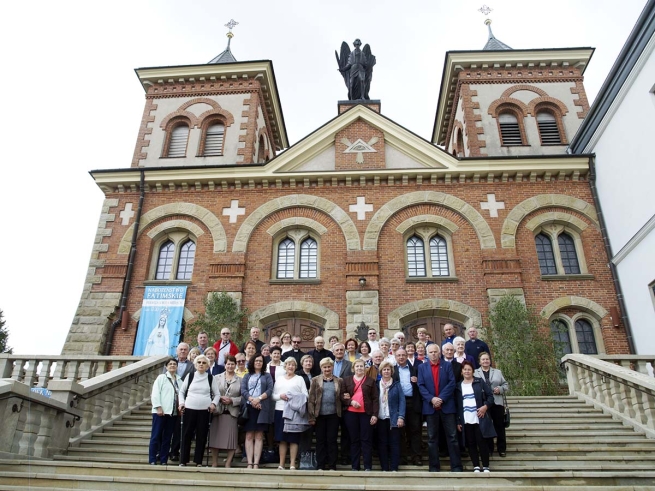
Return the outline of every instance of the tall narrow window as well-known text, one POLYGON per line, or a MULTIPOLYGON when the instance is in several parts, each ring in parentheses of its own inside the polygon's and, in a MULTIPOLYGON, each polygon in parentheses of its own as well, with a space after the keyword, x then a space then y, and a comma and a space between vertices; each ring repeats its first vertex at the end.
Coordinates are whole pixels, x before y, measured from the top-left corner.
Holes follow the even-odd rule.
POLYGON ((223 154, 224 130, 224 125, 219 123, 210 125, 207 131, 205 137, 204 151, 203 156, 220 156, 223 154))
POLYGON ((542 144, 562 144, 562 141, 556 117, 551 113, 547 111, 542 111, 537 113, 537 122, 542 144))
POLYGON ((295 243, 291 239, 287 238, 280 243, 278 247, 277 279, 294 278, 295 247, 295 243))
POLYGON ((408 273, 409 277, 422 277, 426 276, 425 258, 424 245, 423 240, 416 236, 412 236, 407 241, 407 253, 408 273))
POLYGON ((573 352, 570 338, 568 326, 560 320, 556 319, 551 322, 551 332, 556 345, 555 347, 559 357, 573 352))
POLYGON ((175 252, 175 244, 171 241, 167 241, 160 247, 156 272, 155 279, 160 280, 166 280, 170 278, 175 252))
POLYGON ((501 135, 502 145, 508 146, 515 145, 522 145, 523 143, 520 129, 518 121, 515 115, 511 113, 503 113, 499 115, 499 122, 501 135))
POLYGON ((535 238, 538 259, 541 272, 542 275, 553 275, 557 274, 557 270, 552 245, 550 238, 544 234, 538 234, 535 238))
POLYGON ((463 134, 461 129, 457 129, 457 137, 456 141, 457 143, 457 157, 464 157, 464 147, 463 134))
POLYGON ((301 243, 300 260, 300 278, 317 278, 317 244, 315 240, 311 238, 308 238, 301 243))
POLYGON ((580 274, 580 269, 573 238, 568 233, 561 233, 558 237, 558 242, 560 250, 560 253, 565 274, 580 274))
POLYGON ((192 240, 188 240, 185 244, 183 244, 180 250, 180 255, 178 269, 176 277, 179 280, 190 280, 192 276, 196 246, 192 240))
POLYGON ((437 235, 430 240, 430 255, 432 276, 449 276, 447 245, 446 241, 441 237, 437 235))
POLYGON ((575 323, 575 329, 578 346, 580 353, 585 354, 598 354, 593 328, 587 320, 579 319, 575 323))
POLYGON ((182 157, 186 156, 186 151, 189 132, 189 127, 185 124, 179 124, 172 129, 169 142, 168 150, 166 156, 169 157, 182 157))

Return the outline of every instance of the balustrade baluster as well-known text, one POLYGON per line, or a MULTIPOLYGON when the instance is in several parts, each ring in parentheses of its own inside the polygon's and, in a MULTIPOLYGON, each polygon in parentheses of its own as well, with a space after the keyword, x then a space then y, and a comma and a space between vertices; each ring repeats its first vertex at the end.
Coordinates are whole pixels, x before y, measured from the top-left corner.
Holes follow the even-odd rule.
POLYGON ((47 387, 48 383, 50 379, 50 372, 52 364, 52 359, 44 359, 41 363, 41 368, 39 374, 37 386, 43 388, 47 387))
POLYGON ((655 394, 647 392, 643 391, 645 392, 641 392, 641 404, 643 408, 644 420, 644 424, 649 428, 655 430, 655 394))
POLYGON ((27 359, 27 368, 25 368, 23 381, 22 382, 30 387, 32 387, 36 382, 38 378, 37 370, 38 368, 38 359, 27 359))
POLYGON ((14 367, 11 376, 11 378, 18 381, 23 382, 25 371, 24 369, 25 361, 24 359, 16 359, 14 363, 14 367))

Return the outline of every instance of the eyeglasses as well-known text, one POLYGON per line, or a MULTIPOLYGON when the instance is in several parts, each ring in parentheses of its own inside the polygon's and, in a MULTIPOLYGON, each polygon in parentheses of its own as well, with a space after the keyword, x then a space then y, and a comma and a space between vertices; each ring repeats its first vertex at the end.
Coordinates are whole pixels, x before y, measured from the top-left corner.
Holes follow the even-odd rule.
POLYGON ((196 364, 201 365, 201 364, 203 365, 208 363, 203 361, 199 361, 197 362, 196 363, 196 364))
POLYGON ((299 340, 295 340, 291 342, 294 344, 299 344, 300 342, 299 340))
POLYGON ((220 334, 224 336, 226 335, 228 335, 231 333, 227 332, 225 332, 223 333, 220 334))
POLYGON ((242 364, 246 363, 246 360, 237 360, 237 363, 242 364))

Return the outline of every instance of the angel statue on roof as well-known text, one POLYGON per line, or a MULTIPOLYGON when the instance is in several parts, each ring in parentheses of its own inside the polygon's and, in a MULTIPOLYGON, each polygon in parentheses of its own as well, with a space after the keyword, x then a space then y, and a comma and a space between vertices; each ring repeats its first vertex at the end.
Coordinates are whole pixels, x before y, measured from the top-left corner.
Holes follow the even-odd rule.
POLYGON ((335 54, 340 71, 344 78, 345 83, 348 89, 348 100, 370 100, 369 92, 372 75, 373 67, 376 63, 376 58, 371 52, 370 46, 366 44, 363 49, 360 49, 361 43, 360 39, 356 39, 353 44, 355 49, 351 52, 349 47, 345 41, 342 43, 340 55, 335 51, 335 54))

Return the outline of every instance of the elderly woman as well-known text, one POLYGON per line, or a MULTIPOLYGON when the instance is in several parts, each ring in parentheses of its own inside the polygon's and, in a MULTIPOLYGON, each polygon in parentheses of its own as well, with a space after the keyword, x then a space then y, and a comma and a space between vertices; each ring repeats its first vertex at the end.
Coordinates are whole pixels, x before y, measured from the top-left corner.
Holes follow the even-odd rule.
POLYGON ((282 350, 280 346, 276 346, 270 349, 270 354, 271 360, 268 364, 266 368, 266 372, 271 374, 272 379, 275 384, 276 378, 276 373, 279 368, 281 374, 283 369, 282 370, 281 356, 282 350))
POLYGON ((426 355, 426 344, 422 341, 417 341, 416 344, 416 359, 421 363, 425 362, 427 360, 426 355))
POLYGON ((178 395, 179 388, 182 384, 182 380, 177 374, 177 361, 170 358, 166 364, 166 373, 159 375, 155 381, 151 392, 152 414, 152 426, 149 450, 149 464, 154 465, 159 461, 164 466, 168 460, 170 446, 175 424, 177 411, 176 402, 178 395))
MULTIPOLYGON (((504 423, 504 395, 509 391, 509 386, 501 371, 491 367, 491 359, 489 353, 483 351, 479 356, 480 367, 475 372, 475 376, 480 378, 490 387, 493 394, 494 404, 490 410, 491 416, 497 436, 497 450, 500 457, 506 457, 506 435, 504 423)), ((490 454, 492 455, 494 450, 494 444, 493 437, 487 440, 490 454)))
POLYGON ((219 393, 216 379, 208 373, 209 361, 205 355, 198 355, 194 362, 195 372, 191 372, 185 379, 179 393, 179 410, 183 417, 182 425, 183 429, 180 462, 180 466, 185 466, 189 461, 192 440, 194 433, 196 437, 194 456, 194 463, 201 468, 207 440, 210 417, 218 405, 219 399, 219 393))
POLYGON ((378 420, 376 425, 379 445, 378 451, 382 471, 398 471, 400 459, 400 430, 404 425, 406 406, 405 396, 400 383, 393 380, 394 365, 384 360, 380 365, 379 370, 382 376, 378 383, 379 393, 379 403, 378 420))
POLYGON ((312 371, 314 361, 312 355, 303 355, 300 361, 300 367, 296 370, 296 374, 300 376, 304 380, 307 390, 309 390, 310 385, 312 377, 311 371, 312 371))
POLYGON ((379 412, 378 393, 375 381, 365 375, 365 363, 360 359, 353 364, 354 375, 344 379, 340 397, 342 402, 347 408, 345 416, 346 424, 351 441, 351 460, 352 470, 360 471, 360 457, 363 453, 365 470, 372 470, 372 430, 377 422, 377 416, 379 412))
POLYGON ((321 375, 312 379, 309 392, 308 409, 309 423, 316 428, 316 455, 319 470, 336 470, 338 449, 337 438, 341 415, 342 405, 340 399, 341 388, 343 381, 338 377, 333 376, 334 362, 329 358, 325 358, 319 363, 321 370, 321 375))
POLYGON ((248 404, 248 420, 242 429, 246 434, 245 446, 248 459, 247 469, 258 469, 263 446, 263 435, 268 429, 268 425, 272 423, 273 417, 273 405, 270 400, 274 385, 271 377, 265 370, 263 356, 257 352, 248 362, 248 372, 242 377, 241 386, 242 403, 248 404))
POLYGON ((244 344, 244 348, 243 351, 246 356, 246 360, 250 360, 254 356, 257 351, 256 344, 254 341, 250 340, 244 344))
POLYGON ((413 366, 418 362, 420 363, 416 357, 416 344, 411 341, 406 343, 405 348, 407 355, 407 360, 410 365, 413 366))
POLYGON ((268 344, 263 344, 261 347, 260 351, 263 356, 264 356, 265 364, 266 366, 271 361, 270 354, 270 345, 268 344))
POLYGON ((390 353, 387 357, 386 359, 394 366, 396 365, 396 359, 395 357, 396 353, 401 346, 400 340, 394 337, 390 341, 390 353))
MULTIPOLYGON (((236 358, 228 353, 225 357, 225 371, 216 376, 219 398, 219 405, 212 420, 212 426, 215 430, 211 432, 209 446, 212 452, 212 467, 217 467, 219 449, 227 450, 226 468, 230 468, 235 451, 238 446, 238 428, 237 419, 239 414, 241 399, 240 378, 235 374, 236 364, 236 358)), ((205 351, 214 349, 209 348, 205 351)))
POLYGON ((189 351, 188 357, 191 362, 194 362, 195 358, 199 355, 201 354, 199 348, 195 347, 189 351))
POLYGON ((301 393, 305 395, 309 394, 302 378, 296 374, 297 363, 293 357, 289 357, 284 363, 284 374, 280 373, 276 379, 273 392, 273 399, 275 402, 275 440, 279 442, 279 470, 284 470, 288 447, 290 450, 290 470, 296 470, 296 461, 301 435, 301 433, 291 432, 284 432, 284 422, 283 413, 290 395, 301 393))
POLYGON ((482 460, 482 472, 490 472, 489 465, 489 451, 483 435, 481 427, 484 422, 484 418, 491 418, 487 413, 494 403, 490 387, 480 378, 474 376, 474 364, 466 360, 462 364, 462 380, 458 389, 455 394, 458 409, 457 426, 458 430, 462 432, 474 467, 474 472, 480 472, 480 456, 482 460))
POLYGON ((475 365, 475 361, 472 356, 465 354, 465 342, 464 337, 458 336, 453 339, 453 345, 455 350, 454 359, 461 364, 463 361, 467 360, 475 365))
POLYGON ((388 338, 384 337, 380 339, 379 344, 379 349, 383 354, 385 358, 390 354, 390 348, 391 344, 388 338))
POLYGON ((328 342, 328 350, 332 351, 334 345, 338 343, 339 342, 339 338, 335 335, 331 335, 328 342))
POLYGON ((205 351, 204 355, 208 358, 209 362, 209 366, 208 371, 212 376, 217 375, 225 371, 225 367, 216 363, 216 356, 217 354, 215 349, 210 346, 205 351))
POLYGON ((364 341, 359 344, 358 350, 358 354, 356 359, 361 359, 364 361, 367 368, 371 366, 372 363, 371 348, 370 344, 366 341, 364 341))

